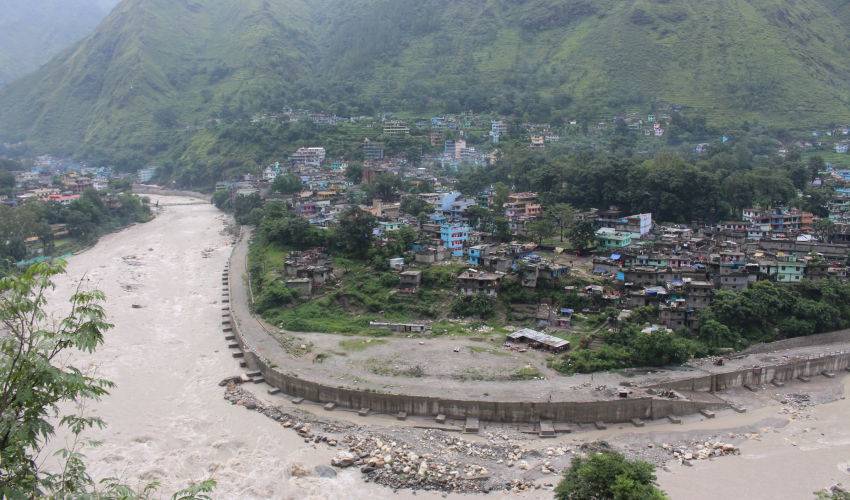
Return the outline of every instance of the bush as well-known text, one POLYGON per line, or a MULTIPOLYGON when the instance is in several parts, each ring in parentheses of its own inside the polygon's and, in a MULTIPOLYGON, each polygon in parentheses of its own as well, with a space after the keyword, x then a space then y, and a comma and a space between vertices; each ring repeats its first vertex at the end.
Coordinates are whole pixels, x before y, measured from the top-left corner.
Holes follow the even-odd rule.
POLYGON ((481 291, 477 294, 472 296, 463 297, 459 297, 453 300, 450 307, 453 314, 457 316, 466 317, 475 315, 479 315, 483 318, 489 317, 494 314, 492 299, 481 291))
POLYGON ((665 500, 669 497, 656 487, 655 465, 641 460, 629 461, 622 454, 610 451, 602 454, 590 453, 587 458, 575 457, 571 459, 571 466, 555 490, 555 500, 665 500))
POLYGON ((271 309, 277 308, 285 304, 291 303, 297 296, 283 283, 277 283, 262 292, 256 301, 255 306, 256 311, 261 315, 265 312, 271 309))

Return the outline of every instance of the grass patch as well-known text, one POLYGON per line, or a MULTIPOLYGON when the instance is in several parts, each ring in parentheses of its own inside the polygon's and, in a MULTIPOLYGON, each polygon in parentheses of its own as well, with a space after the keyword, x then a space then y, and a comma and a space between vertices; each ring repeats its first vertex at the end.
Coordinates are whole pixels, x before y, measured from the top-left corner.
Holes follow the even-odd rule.
POLYGON ((526 366, 512 375, 512 379, 528 379, 540 376, 540 372, 537 368, 530 366, 526 366))
POLYGON ((388 343, 388 340, 378 339, 351 339, 342 341, 338 344, 346 351, 361 351, 367 348, 388 343))

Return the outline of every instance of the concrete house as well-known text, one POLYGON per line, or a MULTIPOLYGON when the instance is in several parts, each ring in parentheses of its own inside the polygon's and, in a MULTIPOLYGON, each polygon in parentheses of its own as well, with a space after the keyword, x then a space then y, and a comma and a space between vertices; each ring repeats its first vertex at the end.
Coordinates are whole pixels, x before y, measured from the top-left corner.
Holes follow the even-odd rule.
POLYGON ((497 297, 497 293, 504 278, 504 275, 500 273, 493 273, 481 272, 475 269, 469 269, 462 272, 457 279, 459 288, 461 294, 469 296, 479 293, 484 293, 493 298, 497 297))
POLYGON ((404 271, 399 274, 399 289, 403 289, 412 290, 417 288, 421 286, 423 277, 423 271, 404 271))

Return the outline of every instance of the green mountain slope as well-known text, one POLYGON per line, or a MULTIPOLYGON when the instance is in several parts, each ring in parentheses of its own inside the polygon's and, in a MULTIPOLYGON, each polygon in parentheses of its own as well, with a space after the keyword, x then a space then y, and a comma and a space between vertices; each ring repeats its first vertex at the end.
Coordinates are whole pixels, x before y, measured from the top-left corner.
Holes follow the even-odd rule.
POLYGON ((8 142, 26 141, 73 151, 83 144, 111 149, 123 147, 151 154, 169 149, 179 138, 163 130, 153 117, 171 115, 175 125, 202 125, 210 118, 232 119, 294 106, 354 115, 378 110, 491 110, 542 121, 566 115, 592 121, 622 111, 644 112, 676 103, 719 124, 758 119, 785 126, 850 122, 850 69, 845 62, 850 52, 850 20, 843 4, 834 0, 477 0, 451 2, 444 0, 123 0, 90 36, 60 53, 33 74, 0 89, 0 138, 8 142))
POLYGON ((117 0, 0 0, 0 86, 33 71, 55 54, 91 32, 117 2, 117 0))
POLYGON ((48 144, 94 142, 115 145, 135 135, 144 138, 146 131, 153 130, 152 111, 161 108, 175 109, 181 115, 203 114, 203 101, 211 100, 207 93, 234 107, 247 106, 244 90, 260 87, 281 79, 293 79, 301 73, 309 54, 299 50, 298 43, 310 36, 290 27, 298 24, 309 14, 290 1, 260 0, 211 0, 174 2, 170 0, 126 0, 117 6, 92 34, 58 54, 40 69, 0 90, 0 134, 12 141, 25 139, 48 144))

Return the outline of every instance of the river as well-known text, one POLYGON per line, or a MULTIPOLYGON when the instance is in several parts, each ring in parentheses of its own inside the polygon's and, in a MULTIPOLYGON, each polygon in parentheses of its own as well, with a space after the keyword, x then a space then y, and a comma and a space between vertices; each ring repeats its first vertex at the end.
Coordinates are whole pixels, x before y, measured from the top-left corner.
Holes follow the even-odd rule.
MULTIPOLYGON (((79 284, 105 291, 107 316, 116 327, 107 333, 105 344, 93 355, 74 353, 70 359, 77 367, 118 384, 111 394, 89 409, 110 424, 105 430, 87 432, 86 437, 103 442, 101 447, 83 449, 94 478, 121 476, 132 484, 159 481, 168 495, 190 482, 212 476, 218 483, 213 499, 384 499, 443 498, 443 494, 394 492, 361 481, 358 470, 344 470, 334 479, 291 477, 294 462, 310 467, 328 463, 334 452, 326 446, 307 444, 269 418, 225 402, 219 380, 242 372, 227 348, 222 331, 221 274, 231 251, 231 237, 223 232, 226 217, 209 204, 165 207, 153 221, 104 236, 94 248, 69 259, 68 275, 56 278, 57 289, 49 294, 50 308, 57 316, 65 312, 67 299, 79 284)), ((742 444, 742 456, 697 464, 694 468, 673 466, 673 473, 660 472, 660 483, 675 498, 807 498, 805 494, 845 477, 850 454, 850 427, 846 421, 847 401, 812 409, 817 422, 797 422, 761 441, 742 444), (804 428, 816 427, 818 432, 801 437, 804 428)), ((711 426, 732 427, 757 416, 751 414, 711 421, 711 426)), ((537 492, 509 498, 551 498, 551 493, 537 492)), ((172 197, 153 197, 164 204, 190 201, 172 197)), ((611 438, 610 433, 590 433, 587 437, 611 438)), ((775 410, 765 409, 764 416, 774 416, 775 410)), ((254 391, 263 397, 264 385, 254 391)), ((52 444, 61 447, 61 437, 52 444)))

